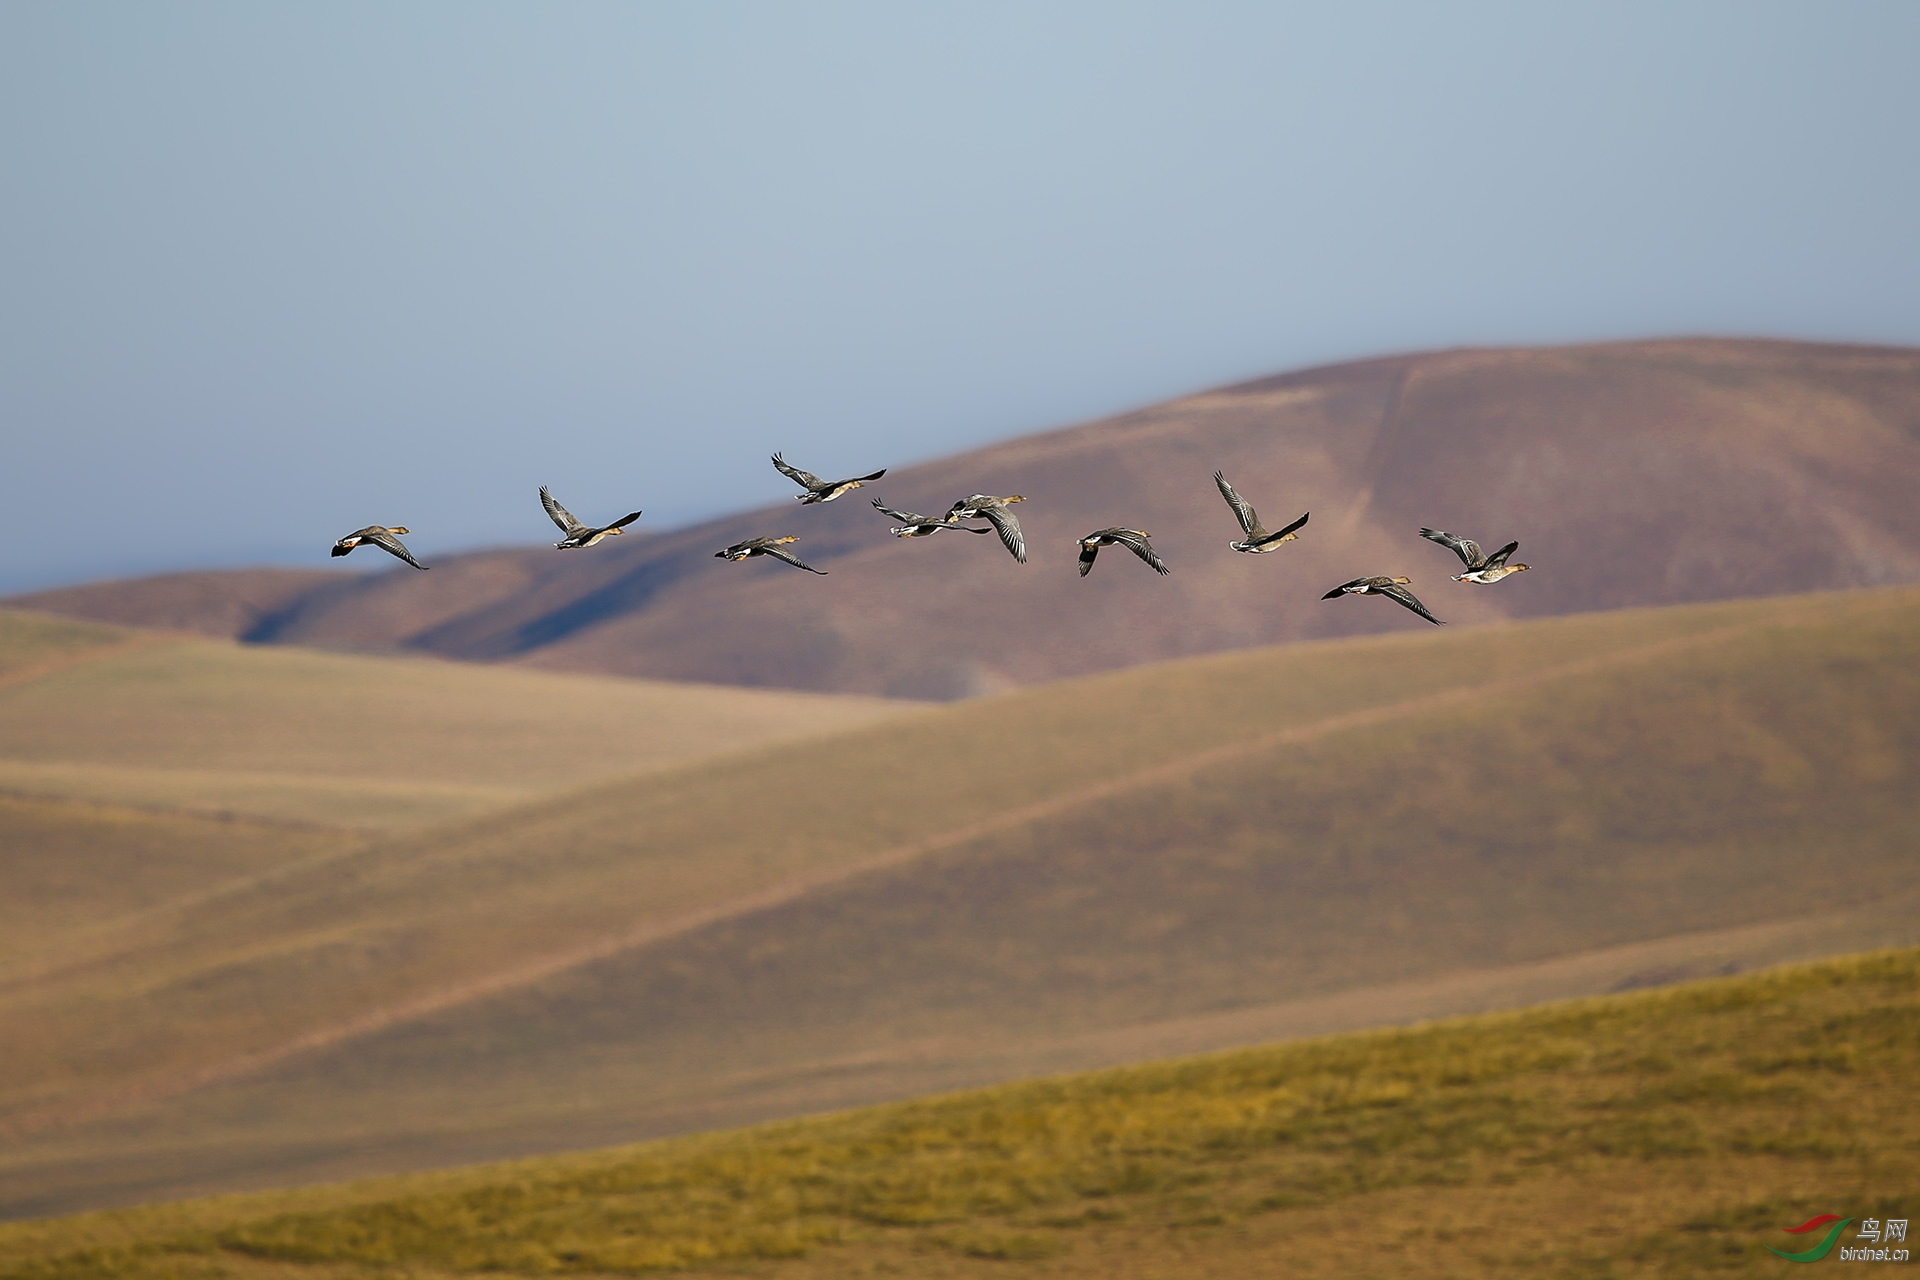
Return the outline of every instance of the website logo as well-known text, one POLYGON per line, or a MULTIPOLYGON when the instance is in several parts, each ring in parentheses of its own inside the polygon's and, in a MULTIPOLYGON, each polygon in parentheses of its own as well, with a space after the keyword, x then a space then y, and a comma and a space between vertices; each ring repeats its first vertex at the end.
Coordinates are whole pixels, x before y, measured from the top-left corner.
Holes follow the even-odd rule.
MULTIPOLYGON (((1905 1262, 1910 1260, 1909 1250, 1883 1247, 1906 1242, 1907 1219, 1887 1219, 1884 1224, 1879 1219, 1870 1217, 1861 1220, 1855 1239, 1864 1243, 1851 1247, 1841 1247, 1841 1260, 1905 1262)), ((1767 1245, 1768 1250, 1789 1262, 1808 1263, 1821 1260, 1831 1252, 1844 1229, 1856 1220, 1829 1213, 1816 1216, 1797 1226, 1782 1228, 1787 1234, 1806 1235, 1827 1228, 1818 1243, 1798 1252, 1792 1252, 1767 1245)))
POLYGON ((1819 1243, 1801 1252, 1789 1252, 1767 1245, 1768 1249, 1786 1260, 1799 1263, 1811 1263, 1824 1258, 1831 1250, 1842 1232, 1852 1219, 1842 1219, 1839 1215, 1830 1213, 1816 1216, 1798 1226, 1783 1229, 1789 1234, 1801 1235, 1812 1232, 1830 1223, 1834 1224, 1819 1243))

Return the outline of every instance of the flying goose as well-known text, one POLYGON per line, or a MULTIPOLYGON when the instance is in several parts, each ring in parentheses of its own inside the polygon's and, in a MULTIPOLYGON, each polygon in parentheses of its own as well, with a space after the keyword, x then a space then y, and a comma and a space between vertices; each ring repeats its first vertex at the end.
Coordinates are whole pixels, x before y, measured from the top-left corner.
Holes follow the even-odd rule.
POLYGON ((1465 565, 1465 572, 1453 576, 1451 580, 1491 584, 1515 573, 1527 570, 1530 566, 1523 563, 1508 565, 1506 560, 1518 547, 1517 541, 1510 542, 1489 556, 1482 553, 1477 543, 1472 540, 1438 530, 1422 527, 1419 532, 1422 537, 1443 545, 1454 551, 1465 565))
POLYGON ((767 555, 799 568, 826 577, 826 571, 817 570, 806 564, 790 553, 782 549, 783 544, 789 544, 799 541, 797 537, 790 535, 778 538, 757 537, 734 544, 722 551, 714 553, 717 558, 739 561, 756 556, 767 555))
POLYGON ((1080 538, 1079 572, 1082 577, 1086 576, 1093 566, 1100 547, 1104 545, 1119 545, 1127 548, 1163 576, 1171 572, 1153 550, 1148 540, 1150 535, 1143 531, 1110 526, 1080 538))
POLYGON ((791 466, 785 462, 781 453, 775 453, 771 460, 776 468, 809 492, 795 497, 804 505, 829 502, 858 487, 865 482, 879 479, 887 473, 885 469, 864 476, 828 483, 811 473, 791 466))
POLYGON ((942 530, 953 529, 982 535, 992 532, 991 529, 970 527, 959 522, 959 518, 950 511, 946 517, 934 519, 888 507, 878 498, 872 500, 872 504, 878 511, 903 523, 891 530, 896 537, 925 537, 942 530))
POLYGON ((430 567, 418 563, 396 535, 406 534, 411 531, 405 527, 368 526, 343 537, 334 544, 330 553, 331 557, 342 557, 363 544, 376 546, 418 569, 425 570, 430 567))
POLYGON ((1437 625, 1443 625, 1405 586, 1411 579, 1404 577, 1375 576, 1355 579, 1327 592, 1321 599, 1332 599, 1345 594, 1363 595, 1378 594, 1391 599, 1437 625))
POLYGON ((955 521, 978 518, 986 518, 998 533, 1003 543, 1018 562, 1024 564, 1027 560, 1024 538, 1017 519, 1007 508, 1011 504, 1024 501, 1024 496, 1016 494, 1004 498, 984 494, 975 494, 953 504, 944 518, 955 521))
POLYGON ((1244 540, 1229 543, 1230 548, 1237 551, 1257 554, 1277 550, 1282 543, 1296 540, 1296 532, 1308 521, 1308 513, 1276 533, 1269 533, 1261 523, 1255 509, 1237 492, 1220 471, 1215 471, 1214 477, 1221 494, 1234 512, 1243 530, 1244 540))
POLYGON ((541 485, 539 492, 541 501, 548 515, 564 534, 563 540, 555 544, 557 549, 591 547, 606 536, 622 534, 624 527, 640 517, 642 512, 637 510, 605 527, 588 528, 552 496, 547 486, 541 485))

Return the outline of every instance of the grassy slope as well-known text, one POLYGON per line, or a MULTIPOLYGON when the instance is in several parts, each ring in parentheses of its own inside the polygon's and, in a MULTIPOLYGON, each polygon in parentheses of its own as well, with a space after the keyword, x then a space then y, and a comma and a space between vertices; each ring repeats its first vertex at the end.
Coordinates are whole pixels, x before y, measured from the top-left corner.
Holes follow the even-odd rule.
POLYGON ((274 1195, 198 1202, 0 1228, 0 1275, 11 1279, 617 1273, 692 1266, 771 1277, 1006 1274, 1120 1277, 1286 1275, 1685 1276, 1777 1266, 1762 1245, 1804 1246, 1779 1230, 1820 1213, 1909 1217, 1920 1178, 1920 1126, 1909 1087, 1920 1067, 1920 952, 1903 950, 1527 1011, 1041 1081, 809 1120, 616 1150, 274 1195))
POLYGON ((271 900, 280 885, 366 844, 355 828, 408 826, 753 744, 799 738, 898 714, 903 707, 874 700, 574 677, 440 663, 260 649, 0 610, 0 865, 7 878, 0 925, 0 1098, 31 1110, 106 1078, 119 1080, 180 1061, 178 1047, 219 1040, 222 1024, 253 1019, 283 996, 259 970, 280 952, 268 934, 194 941, 194 931, 219 904, 271 900), (167 966, 167 943, 183 938, 208 962, 185 975, 214 1016, 173 1022, 185 1009, 146 997, 182 971, 167 966))
POLYGON ((29 679, 93 652, 125 643, 137 634, 117 627, 0 609, 0 687, 29 679))
POLYGON ((390 1133, 433 1113, 449 1095, 493 1124, 515 1114, 571 1124, 587 1098, 625 1118, 725 1102, 737 1113, 809 1076, 843 1077, 885 1096, 885 1072, 1010 1045, 1544 958, 1906 896, 1915 845, 1909 799, 1920 765, 1920 676, 1906 659, 1920 630, 1920 600, 1911 593, 1821 605, 1785 627, 1777 608, 1759 625, 1689 650, 1420 710, 1309 742, 1266 747, 1008 828, 803 898, 589 966, 286 1068, 193 1114, 217 1128, 273 1099, 341 1126, 390 1133))
POLYGON ((775 693, 588 677, 574 678, 415 660, 383 659, 180 639, 114 649, 106 645, 134 634, 20 613, 0 613, 0 790, 154 807, 220 811, 362 829, 396 829, 454 818, 610 777, 759 743, 869 722, 898 708, 878 700, 775 693), (81 660, 49 667, 41 654, 88 640, 99 646, 81 660), (6 679, 7 667, 20 666, 30 678, 6 679))
POLYGON ((238 821, 217 821, 189 815, 145 813, 107 806, 0 796, 0 849, 4 849, 6 889, 0 896, 0 984, 9 984, 55 957, 76 939, 114 930, 212 886, 343 849, 350 842, 336 832, 238 821))
POLYGON ((787 879, 847 868, 1107 776, 1109 750, 1138 765, 1174 760, 1225 741, 1483 680, 1464 659, 1479 652, 1582 658, 1654 637, 1710 629, 1723 621, 1711 611, 1560 623, 1551 637, 1524 629, 1478 636, 1413 637, 1293 651, 1285 668, 1261 654, 1209 659, 924 713, 804 750, 778 748, 614 784, 477 822, 379 842, 358 853, 212 897, 86 957, 87 965, 12 998, 0 991, 0 1080, 11 1086, 53 1075, 76 1098, 260 1050, 329 1024, 645 924, 672 921, 787 879), (39 1033, 7 1035, 27 1018, 39 1033))
MULTIPOLYGON (((97 965, 0 1007, 0 1044, 12 1042, 13 1114, 32 1113, 51 1078, 74 1104, 168 1081, 322 1028, 593 942, 674 924, 743 896, 905 853, 904 863, 712 923, 177 1100, 126 1123, 53 1131, 0 1166, 9 1188, 54 1185, 53 1167, 77 1160, 74 1187, 121 1173, 161 1195, 196 1144, 211 1165, 310 1177, 328 1158, 413 1160, 487 1149, 488 1132, 627 1133, 748 1113, 773 1080, 854 1072, 862 1056, 948 1057, 999 1044, 1256 1004, 1859 903, 1902 883, 1913 845, 1904 801, 1920 761, 1920 687, 1907 659, 1920 626, 1920 594, 1908 591, 1710 606, 1227 655, 1091 679, 934 711, 793 751, 772 749, 585 792, 482 824, 399 839, 200 905, 97 965), (1491 810, 1464 777, 1471 768, 1511 801, 1491 810)), ((898 1094, 899 1079, 857 1083, 852 1097, 898 1094)))

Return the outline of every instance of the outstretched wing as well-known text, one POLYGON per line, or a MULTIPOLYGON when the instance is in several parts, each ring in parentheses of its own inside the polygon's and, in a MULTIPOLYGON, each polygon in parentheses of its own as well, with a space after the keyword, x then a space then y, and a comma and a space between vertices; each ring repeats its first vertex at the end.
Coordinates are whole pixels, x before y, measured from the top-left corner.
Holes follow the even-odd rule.
POLYGON ((1131 530, 1116 530, 1113 535, 1115 541, 1126 547, 1162 575, 1170 574, 1170 570, 1154 551, 1146 537, 1131 530))
POLYGON ((1263 545, 1276 542, 1293 534, 1305 525, 1308 521, 1310 513, 1305 513, 1298 519, 1276 532, 1264 535, 1256 539, 1249 539, 1257 545, 1263 545))
POLYGON ((776 469, 809 491, 818 491, 827 487, 818 477, 811 473, 786 464, 781 453, 773 454, 771 460, 776 469))
POLYGON ((584 531, 585 526, 570 512, 552 496, 548 487, 542 484, 539 491, 541 502, 548 515, 564 534, 571 536, 584 531))
POLYGON ((1011 512, 1002 507, 988 507, 975 513, 989 520, 999 534, 1003 543, 1018 562, 1023 564, 1027 562, 1027 557, 1023 534, 1017 519, 1011 512))
POLYGON ((1483 567, 1489 569, 1502 567, 1518 547, 1517 540, 1510 542, 1488 557, 1483 567))
POLYGON ((397 537, 382 530, 368 533, 365 539, 416 568, 424 570, 428 568, 416 561, 412 555, 397 537))
POLYGON ((1473 540, 1465 538, 1442 531, 1423 527, 1419 531, 1420 536, 1445 546, 1456 553, 1469 570, 1483 567, 1480 548, 1473 540))
POLYGON ((1376 588, 1376 592, 1392 599, 1436 625, 1442 625, 1441 621, 1432 615, 1427 609, 1405 586, 1393 584, 1376 588))
POLYGON ((929 521, 923 516, 894 509, 887 506, 878 498, 871 500, 871 505, 881 513, 904 524, 911 525, 938 523, 937 521, 929 521))
POLYGON ((826 571, 817 570, 803 562, 795 556, 780 547, 774 546, 768 546, 762 549, 764 553, 791 565, 825 577, 826 571))
POLYGON ((837 488, 842 485, 870 482, 882 478, 887 471, 883 469, 869 475, 854 477, 837 482, 833 487, 837 488))
POLYGON ((1079 574, 1083 577, 1087 576, 1096 561, 1099 549, 1099 543, 1082 542, 1080 545, 1079 562, 1079 574))
POLYGON ((1243 530, 1244 535, 1250 540, 1262 538, 1264 533, 1255 510, 1228 482, 1221 471, 1215 471, 1214 476, 1217 486, 1223 497, 1234 512, 1243 530))
POLYGON ((1323 595, 1322 600, 1334 599, 1348 592, 1349 588, 1356 587, 1368 581, 1365 577, 1349 581, 1334 588, 1323 595))
POLYGON ((608 529, 619 529, 627 526, 639 518, 644 512, 636 510, 607 526, 608 529))

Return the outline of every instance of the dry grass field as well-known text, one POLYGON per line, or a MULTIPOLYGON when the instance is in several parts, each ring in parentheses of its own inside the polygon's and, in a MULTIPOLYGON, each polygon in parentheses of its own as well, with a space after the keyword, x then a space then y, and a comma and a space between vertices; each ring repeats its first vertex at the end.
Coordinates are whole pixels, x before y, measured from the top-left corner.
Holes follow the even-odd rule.
POLYGON ((29 681, 109 648, 128 646, 143 634, 115 627, 11 610, 0 610, 0 688, 29 681))
POLYGON ((12 988, 57 960, 64 946, 129 923, 219 885, 339 851, 358 841, 327 829, 132 810, 115 806, 0 795, 0 864, 5 868, 6 886, 0 902, 0 989, 12 988))
POLYGON ((1055 1078, 812 1119, 605 1151, 269 1195, 227 1198, 0 1227, 0 1275, 9 1280, 342 1280, 361 1276, 598 1275, 674 1270, 786 1280, 833 1276, 1300 1277, 1673 1277, 1758 1273, 1781 1265, 1764 1248, 1806 1246, 1781 1230, 1820 1214, 1911 1219, 1920 1182, 1920 1116, 1910 1104, 1920 1064, 1920 952, 1907 949, 1504 1014, 1055 1078))
POLYGON ((794 746, 754 748, 304 860, 65 945, 63 965, 0 990, 0 1203, 13 1215, 593 1145, 831 1107, 1189 1048, 1509 1004, 1913 938, 1911 794, 1920 771, 1920 593, 1907 589, 1695 606, 1257 650, 1168 663, 923 711, 794 746))
POLYGON ((796 738, 883 718, 901 707, 878 699, 791 694, 593 677, 572 678, 414 659, 368 658, 129 631, 14 611, 0 611, 0 792, 75 799, 161 810, 234 815, 368 831, 395 830, 463 817, 597 781, 768 741, 796 738))

